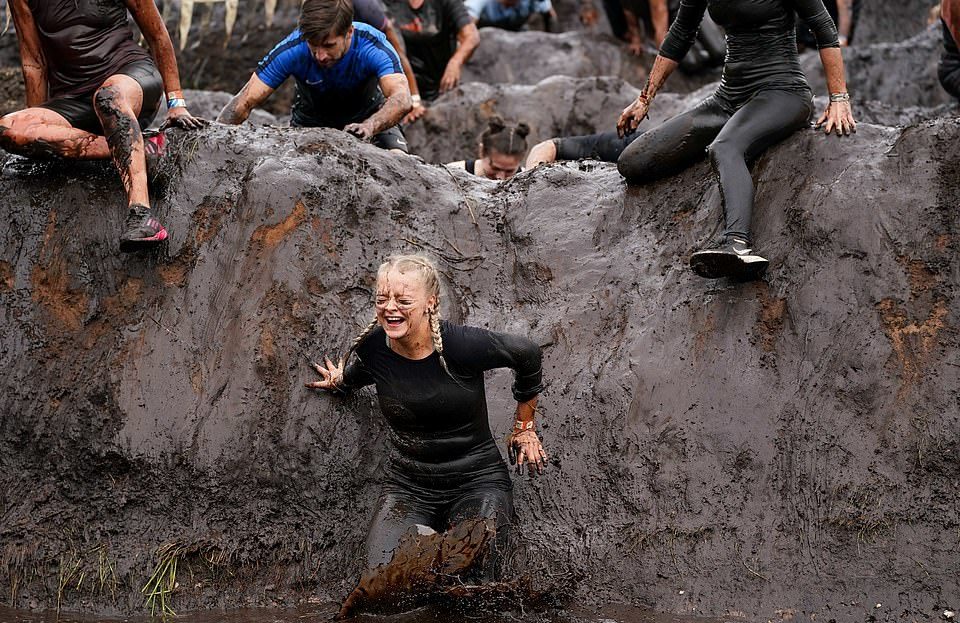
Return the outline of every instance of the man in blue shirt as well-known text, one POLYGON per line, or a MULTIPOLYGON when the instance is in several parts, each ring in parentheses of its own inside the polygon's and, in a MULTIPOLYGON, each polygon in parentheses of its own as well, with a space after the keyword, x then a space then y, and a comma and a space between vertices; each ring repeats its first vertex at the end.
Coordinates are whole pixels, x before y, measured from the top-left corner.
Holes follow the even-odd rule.
POLYGON ((291 126, 330 127, 343 130, 383 148, 407 152, 407 144, 397 123, 412 109, 410 91, 397 54, 380 31, 368 25, 353 21, 353 0, 306 0, 302 7, 298 28, 277 45, 262 61, 243 89, 224 107, 218 118, 220 123, 239 124, 245 120, 253 108, 261 103, 291 75, 296 79, 296 95, 292 109, 291 126))
POLYGON ((470 15, 477 24, 478 28, 487 27, 494 27, 506 30, 518 31, 524 29, 526 23, 533 14, 539 14, 543 16, 545 29, 552 32, 557 24, 556 13, 552 6, 551 0, 465 0, 465 5, 470 15))

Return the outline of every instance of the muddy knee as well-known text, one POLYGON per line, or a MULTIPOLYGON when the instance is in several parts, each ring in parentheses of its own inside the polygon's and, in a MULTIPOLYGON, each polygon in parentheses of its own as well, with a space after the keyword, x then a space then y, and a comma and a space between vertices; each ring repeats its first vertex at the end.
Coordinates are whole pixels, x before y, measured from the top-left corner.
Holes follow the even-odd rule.
POLYGON ((127 101, 120 90, 112 86, 105 86, 100 88, 95 92, 93 100, 95 109, 99 116, 116 116, 122 114, 122 109, 127 101))
POLYGON ((617 160, 617 168, 621 175, 631 183, 643 183, 661 176, 655 174, 656 162, 640 149, 634 149, 641 141, 636 141, 625 149, 617 160))
POLYGON ((717 139, 710 144, 706 150, 707 155, 710 162, 715 171, 719 171, 722 164, 728 162, 732 162, 738 160, 744 160, 744 155, 743 151, 729 140, 717 139))

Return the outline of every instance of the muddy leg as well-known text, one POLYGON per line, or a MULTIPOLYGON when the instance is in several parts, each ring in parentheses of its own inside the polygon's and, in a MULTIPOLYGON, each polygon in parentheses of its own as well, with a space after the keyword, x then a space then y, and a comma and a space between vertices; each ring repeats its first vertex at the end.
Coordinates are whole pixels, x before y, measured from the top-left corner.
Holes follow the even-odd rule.
POLYGON ((53 156, 81 159, 105 159, 110 157, 110 151, 105 138, 73 127, 64 117, 54 111, 42 108, 29 108, 0 117, 0 147, 11 153, 33 158, 47 158, 53 156))
POLYGON ((107 79, 94 95, 94 108, 103 126, 107 144, 128 195, 128 204, 149 207, 149 201, 143 139, 137 116, 142 105, 143 93, 141 87, 134 79, 124 75, 115 75, 107 79))

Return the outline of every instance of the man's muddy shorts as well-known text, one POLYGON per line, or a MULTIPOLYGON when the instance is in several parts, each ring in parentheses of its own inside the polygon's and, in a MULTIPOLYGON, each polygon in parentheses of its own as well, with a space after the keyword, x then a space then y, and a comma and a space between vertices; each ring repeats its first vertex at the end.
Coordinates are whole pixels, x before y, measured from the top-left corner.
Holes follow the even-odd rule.
POLYGON ((556 161, 594 159, 606 162, 617 162, 620 155, 642 132, 637 132, 622 138, 618 136, 616 132, 608 132, 597 134, 557 138, 553 139, 556 150, 556 161))
MULTIPOLYGON (((163 93, 163 81, 153 61, 141 60, 131 63, 117 71, 113 75, 125 75, 134 79, 140 86, 143 92, 143 99, 138 120, 141 129, 146 128, 153 120, 160 106, 163 93)), ((103 135, 103 127, 94 109, 93 98, 95 91, 79 96, 68 96, 56 98, 41 104, 40 107, 54 111, 62 116, 75 128, 99 135, 103 135)))
POLYGON ((393 126, 376 135, 372 139, 372 143, 380 148, 390 150, 394 149, 403 151, 405 153, 409 153, 407 142, 403 133, 399 126, 393 126))

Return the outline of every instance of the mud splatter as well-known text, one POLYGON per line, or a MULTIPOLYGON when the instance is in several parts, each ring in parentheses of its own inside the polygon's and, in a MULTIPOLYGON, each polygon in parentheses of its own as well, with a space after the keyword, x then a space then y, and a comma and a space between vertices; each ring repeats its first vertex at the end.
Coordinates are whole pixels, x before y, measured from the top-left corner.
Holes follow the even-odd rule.
POLYGON ((306 207, 302 201, 297 201, 293 211, 282 221, 275 225, 264 225, 256 229, 251 238, 251 243, 257 246, 261 253, 271 251, 283 240, 305 221, 306 217, 306 207))
POLYGON ((887 298, 880 301, 877 305, 884 331, 892 346, 893 352, 900 369, 901 384, 896 397, 901 401, 909 394, 910 390, 922 380, 926 371, 933 362, 930 357, 938 344, 937 337, 945 327, 944 321, 950 311, 945 300, 938 300, 927 318, 921 322, 911 320, 895 300, 887 298))
POLYGON ((761 346, 765 352, 771 352, 775 350, 777 340, 782 332, 787 314, 787 302, 785 298, 772 297, 766 284, 760 290, 760 300, 761 304, 757 327, 759 333, 761 346))
POLYGON ((47 315, 56 321, 52 324, 48 324, 48 328, 57 331, 76 331, 80 329, 88 312, 89 295, 80 288, 71 288, 71 280, 64 255, 57 234, 57 214, 55 210, 51 210, 48 215, 40 257, 46 259, 37 261, 31 271, 32 299, 43 308, 47 315))

